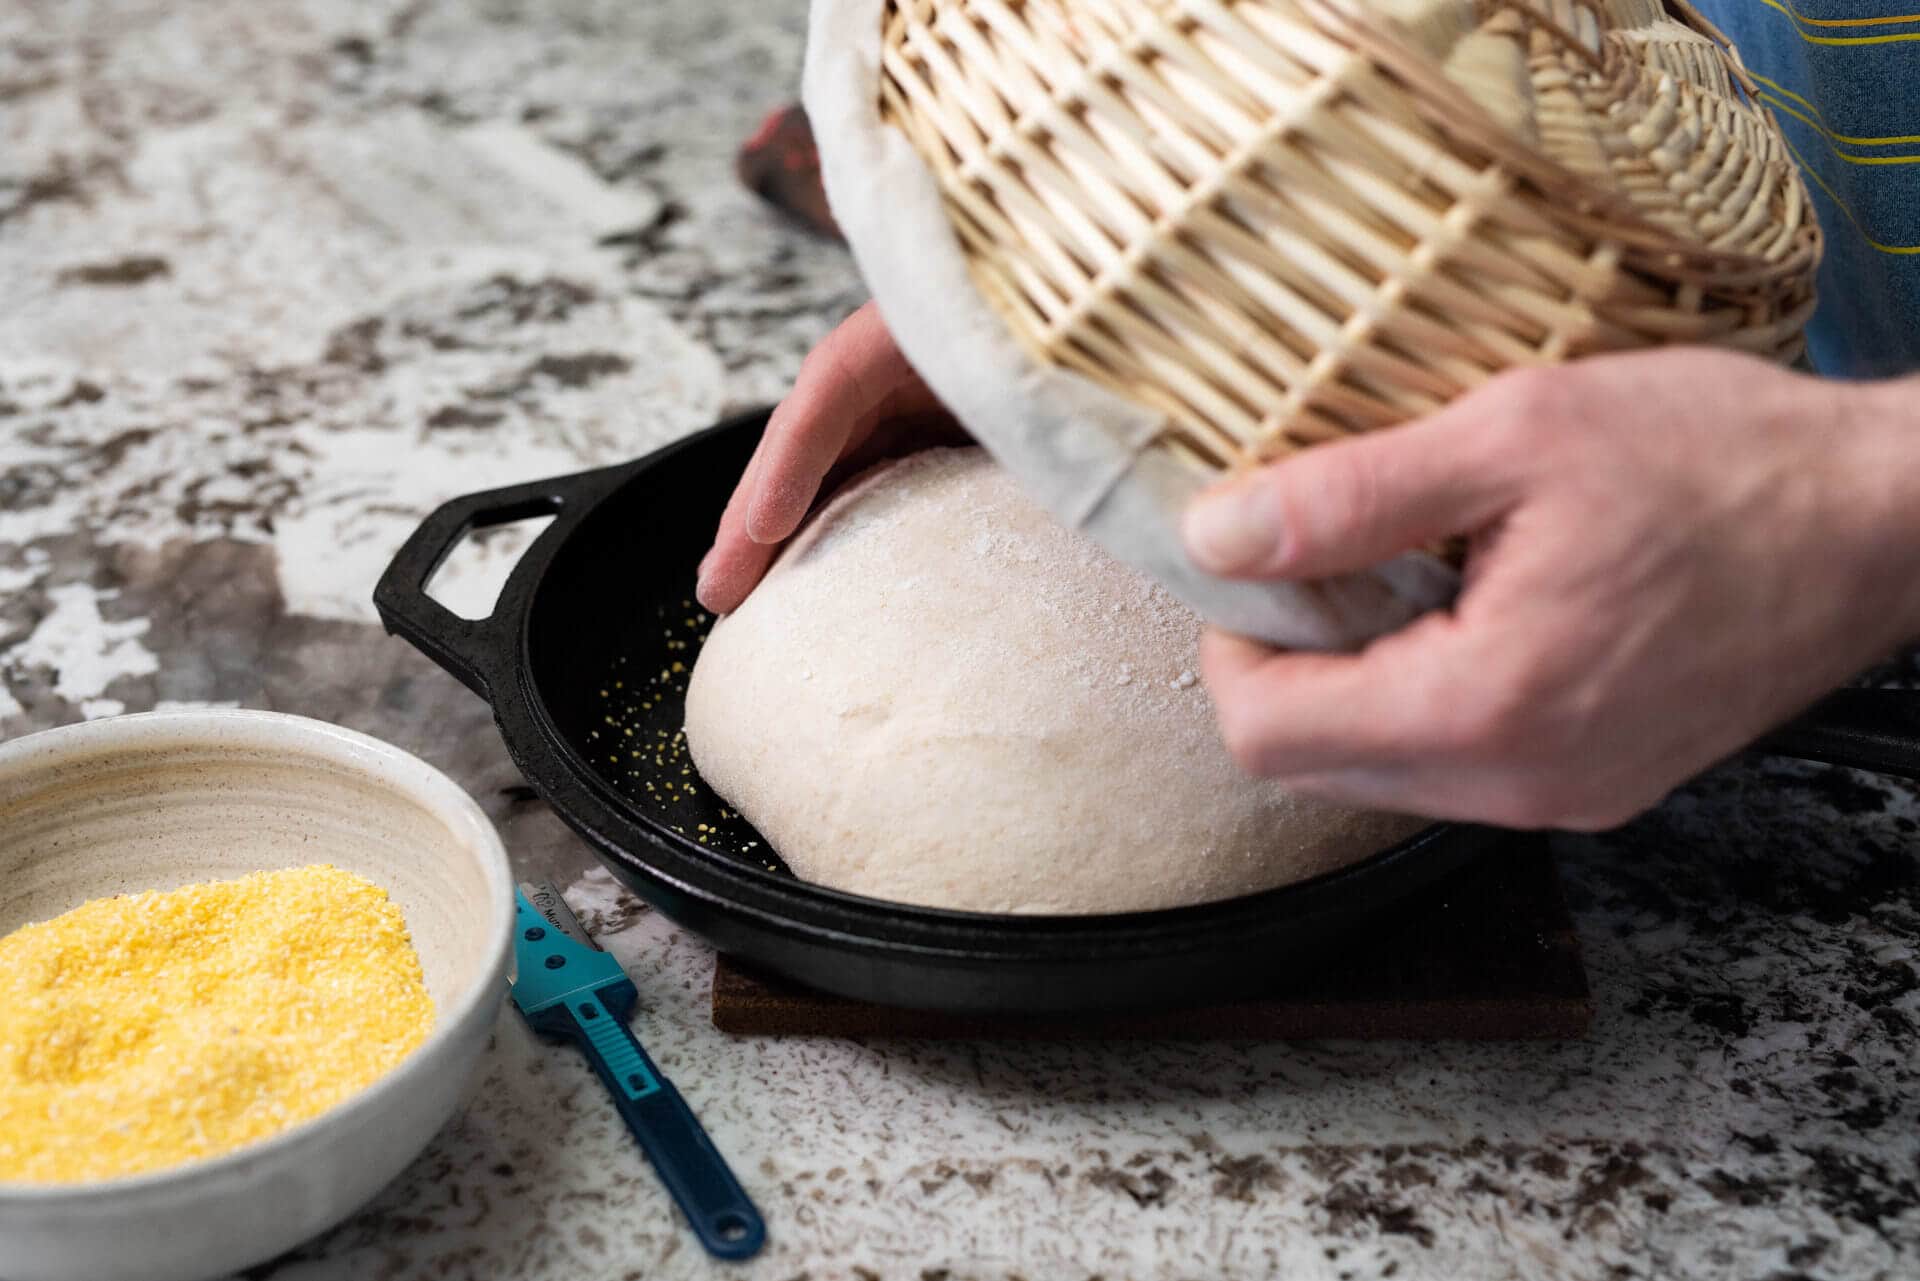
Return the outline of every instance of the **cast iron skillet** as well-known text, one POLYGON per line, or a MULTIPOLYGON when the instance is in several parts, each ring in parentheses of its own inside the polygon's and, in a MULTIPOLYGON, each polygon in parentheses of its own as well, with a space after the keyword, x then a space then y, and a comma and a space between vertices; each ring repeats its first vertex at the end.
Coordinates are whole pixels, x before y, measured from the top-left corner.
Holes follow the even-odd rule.
MULTIPOLYGON (((376 588, 375 601, 387 629, 414 644, 491 704, 507 747, 532 786, 626 884, 672 918, 731 954, 830 992, 882 1003, 969 1013, 1041 1013, 1148 1007, 1251 995, 1267 980, 1270 960, 1358 924, 1380 907, 1456 870, 1507 836, 1486 828, 1438 824, 1358 864, 1307 882, 1229 901, 1176 910, 1080 917, 1027 917, 931 910, 845 894, 798 881, 779 866, 757 834, 704 790, 671 737, 681 726, 681 694, 705 621, 691 602, 695 567, 766 420, 765 410, 739 416, 633 463, 462 497, 435 511, 404 545, 376 588), (555 518, 515 567, 489 619, 461 620, 425 594, 429 578, 454 546, 471 530, 549 514, 555 518)), ((1854 690, 1769 741, 1773 752, 1920 776, 1920 694, 1854 690)))

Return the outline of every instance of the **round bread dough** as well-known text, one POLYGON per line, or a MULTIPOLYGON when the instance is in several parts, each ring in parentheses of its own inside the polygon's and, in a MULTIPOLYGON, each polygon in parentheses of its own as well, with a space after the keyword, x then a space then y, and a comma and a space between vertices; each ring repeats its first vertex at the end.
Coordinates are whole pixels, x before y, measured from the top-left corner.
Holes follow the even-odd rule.
POLYGON ((1241 773, 1221 743, 1197 669, 1198 619, 1162 589, 1046 516, 980 449, 934 449, 875 470, 843 491, 803 529, 741 608, 715 625, 694 668, 686 698, 686 740, 703 779, 759 829, 797 876, 838 889, 904 903, 992 912, 1091 913, 1165 908, 1231 897, 1311 877, 1374 853, 1421 826, 1419 819, 1335 808, 1241 773))

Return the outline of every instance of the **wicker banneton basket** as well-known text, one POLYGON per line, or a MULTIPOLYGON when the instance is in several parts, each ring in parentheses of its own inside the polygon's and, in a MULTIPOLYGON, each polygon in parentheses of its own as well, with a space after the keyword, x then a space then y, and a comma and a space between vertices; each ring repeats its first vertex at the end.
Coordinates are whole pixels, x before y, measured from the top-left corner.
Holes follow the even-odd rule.
POLYGON ((1295 645, 1350 646, 1446 598, 1452 576, 1438 560, 1413 554, 1365 576, 1297 589, 1214 583, 1185 565, 1175 533, 1180 506, 1205 482, 1318 443, 1411 420, 1508 368, 1668 343, 1707 343, 1791 361, 1811 310, 1820 236, 1796 170, 1729 45, 1682 0, 817 0, 806 90, 833 207, 902 349, 968 426, 1050 506, 1226 625, 1295 645))

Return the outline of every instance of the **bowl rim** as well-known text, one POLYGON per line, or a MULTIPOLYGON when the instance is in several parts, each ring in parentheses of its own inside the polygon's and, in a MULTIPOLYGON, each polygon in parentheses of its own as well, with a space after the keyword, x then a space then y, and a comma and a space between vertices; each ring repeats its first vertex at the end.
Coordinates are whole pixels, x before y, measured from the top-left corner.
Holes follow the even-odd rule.
POLYGON ((445 1070, 437 1060, 473 1019, 496 1008, 505 994, 515 919, 515 883, 504 844, 495 827, 469 793, 444 772, 410 752, 362 732, 309 717, 257 709, 207 708, 136 713, 55 727, 0 742, 0 775, 48 749, 108 752, 162 745, 186 746, 194 731, 217 732, 223 746, 262 748, 360 769, 445 822, 454 837, 479 858, 491 905, 490 957, 480 974, 437 1011, 433 1031, 397 1067, 335 1105, 295 1125, 218 1155, 134 1174, 71 1182, 0 1181, 0 1207, 48 1208, 137 1193, 182 1189, 199 1180, 212 1184, 312 1142, 321 1131, 373 1110, 382 1096, 404 1090, 427 1073, 445 1070), (364 769, 373 760, 388 768, 380 773, 364 769))

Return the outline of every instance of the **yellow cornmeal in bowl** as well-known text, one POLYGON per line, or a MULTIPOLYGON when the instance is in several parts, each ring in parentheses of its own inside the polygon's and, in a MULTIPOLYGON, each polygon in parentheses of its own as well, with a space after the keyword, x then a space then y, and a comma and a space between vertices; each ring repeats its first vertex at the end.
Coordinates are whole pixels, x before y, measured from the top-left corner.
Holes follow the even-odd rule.
POLYGON ((389 1072, 427 1037, 435 1011, 402 914, 380 886, 336 867, 319 865, 176 889, 99 899, 0 939, 0 1181, 69 1182, 143 1173, 223 1153, 314 1117, 389 1072))

